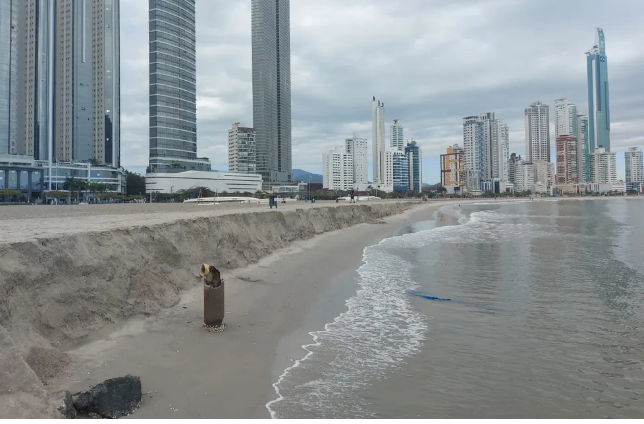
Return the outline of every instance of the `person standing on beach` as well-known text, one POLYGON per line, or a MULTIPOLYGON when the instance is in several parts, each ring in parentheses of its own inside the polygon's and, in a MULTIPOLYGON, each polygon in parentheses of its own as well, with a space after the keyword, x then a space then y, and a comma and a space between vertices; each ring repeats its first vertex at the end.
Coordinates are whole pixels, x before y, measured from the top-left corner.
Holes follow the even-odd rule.
POLYGON ((350 203, 355 203, 355 192, 352 190, 350 193, 350 203))

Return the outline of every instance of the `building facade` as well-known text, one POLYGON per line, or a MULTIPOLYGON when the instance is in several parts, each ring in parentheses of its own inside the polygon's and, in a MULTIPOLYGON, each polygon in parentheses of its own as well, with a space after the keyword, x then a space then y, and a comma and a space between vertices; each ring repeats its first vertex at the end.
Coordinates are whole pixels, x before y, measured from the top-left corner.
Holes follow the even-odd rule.
POLYGON ((568 135, 559 135, 556 140, 556 164, 557 174, 556 179, 557 184, 577 184, 581 183, 580 178, 580 173, 581 169, 579 167, 580 162, 579 157, 579 146, 577 137, 568 135))
POLYGON ((330 190, 345 191, 353 190, 353 155, 348 153, 343 148, 337 147, 323 154, 323 188, 330 190))
POLYGON ((385 151, 386 153, 385 132, 385 112, 384 103, 374 97, 372 103, 372 129, 373 179, 373 184, 377 187, 384 183, 386 168, 385 151))
POLYGON ((545 187, 550 187, 554 186, 555 182, 555 171, 556 173, 555 164, 543 160, 533 161, 534 173, 534 178, 535 184, 539 183, 545 187))
POLYGON ((595 42, 591 50, 586 52, 587 62, 587 72, 589 120, 589 134, 590 152, 594 152, 597 148, 601 147, 609 151, 611 147, 610 138, 610 121, 609 88, 607 69, 607 61, 605 39, 603 29, 597 27, 595 35, 595 42))
POLYGON ((555 100, 555 138, 562 136, 566 136, 577 137, 578 133, 578 128, 577 109, 576 105, 566 98, 564 98, 555 100))
POLYGON ((393 150, 392 165, 393 163, 393 190, 400 193, 405 193, 410 189, 409 180, 410 182, 409 173, 409 161, 407 156, 404 151, 393 150))
POLYGON ((465 185, 465 151, 457 143, 454 146, 448 147, 445 154, 440 155, 441 173, 441 186, 446 187, 453 187, 457 186, 462 187, 465 185))
POLYGON ((345 149, 346 153, 352 156, 353 164, 353 189, 356 190, 364 191, 368 185, 368 143, 366 139, 359 137, 357 133, 353 133, 353 137, 345 139, 345 149))
POLYGON ((18 131, 17 151, 40 160, 65 161, 90 161, 116 168, 120 167, 120 0, 93 0, 89 3, 70 0, 25 0, 20 2, 19 36, 18 131))
POLYGON ((256 144, 257 172, 262 176, 265 186, 270 186, 276 183, 289 183, 292 179, 291 94, 290 15, 290 0, 251 0, 253 112, 253 126, 256 131, 256 144))
POLYGON ((524 161, 517 164, 514 187, 515 191, 517 192, 534 191, 535 183, 535 168, 533 163, 524 161))
POLYGON ((592 183, 603 184, 612 184, 617 182, 616 159, 616 153, 607 151, 605 148, 599 147, 590 156, 590 168, 591 172, 590 177, 592 183))
POLYGON ((521 155, 517 155, 516 153, 512 153, 510 156, 508 163, 508 181, 515 184, 515 180, 517 168, 518 164, 522 162, 522 160, 521 155))
POLYGON ((525 132, 526 160, 529 162, 540 160, 550 162, 550 144, 549 111, 549 106, 538 101, 531 104, 525 111, 525 132))
POLYGON ((408 160, 409 174, 409 189, 418 193, 422 193, 422 183, 423 179, 422 164, 422 150, 416 141, 412 140, 405 148, 405 154, 408 160))
POLYGON ((483 164, 483 179, 489 181, 496 179, 507 181, 508 177, 507 168, 507 162, 509 158, 509 127, 496 117, 494 113, 489 112, 478 116, 483 125, 484 137, 482 149, 483 164))
POLYGON ((579 112, 577 115, 578 142, 579 166, 579 172, 580 182, 583 183, 588 182, 590 178, 590 173, 589 158, 592 151, 589 142, 589 124, 588 115, 579 112))
POLYGON ((195 0, 149 0, 149 101, 150 117, 149 140, 149 173, 180 172, 187 170, 198 170, 207 171, 211 169, 210 161, 206 158, 197 158, 196 74, 195 0))
POLYGON ((18 4, 19 0, 0 0, 0 155, 17 154, 17 116, 18 110, 17 106, 18 72, 18 4))
POLYGON ((150 173, 146 175, 146 190, 147 194, 154 193, 164 193, 168 194, 175 193, 180 190, 188 190, 202 187, 207 188, 216 193, 255 193, 262 190, 262 179, 260 175, 256 174, 251 174, 229 173, 213 171, 183 171, 185 172, 157 173, 150 173))
POLYGON ((481 182, 485 180, 485 173, 484 149, 485 135, 484 126, 479 116, 472 116, 463 118, 463 142, 465 154, 464 166, 466 186, 468 190, 480 190, 481 182))
POLYGON ((238 122, 233 124, 231 129, 228 130, 228 170, 231 172, 236 172, 250 174, 256 173, 255 144, 255 139, 256 135, 255 130, 241 123, 238 122))
POLYGON ((394 150, 403 151, 405 147, 404 136, 404 127, 399 119, 395 119, 392 124, 390 128, 390 145, 394 150))
POLYGON ((641 149, 633 147, 628 149, 625 153, 625 171, 626 183, 644 182, 644 155, 641 149))

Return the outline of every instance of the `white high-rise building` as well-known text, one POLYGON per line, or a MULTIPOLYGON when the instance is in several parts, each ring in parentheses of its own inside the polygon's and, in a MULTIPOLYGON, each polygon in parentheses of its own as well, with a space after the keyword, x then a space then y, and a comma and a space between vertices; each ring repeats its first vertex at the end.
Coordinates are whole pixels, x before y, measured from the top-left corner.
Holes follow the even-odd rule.
POLYGON ((529 162, 540 160, 551 161, 550 156, 550 143, 549 120, 549 106, 539 102, 535 102, 525 109, 525 130, 526 160, 529 162))
POLYGON ((555 173, 555 164, 543 160, 533 161, 534 173, 534 182, 539 183, 547 187, 551 187, 554 185, 555 173))
POLYGON ((353 161, 353 189, 356 190, 364 191, 368 185, 368 143, 366 139, 358 137, 358 133, 354 133, 352 138, 347 138, 345 141, 345 149, 346 153, 352 155, 353 161))
POLYGON ((256 158, 255 154, 256 144, 256 134, 255 129, 238 122, 233 124, 231 129, 228 130, 228 171, 233 172, 252 174, 256 173, 256 158))
POLYGON ((385 114, 384 103, 376 100, 375 96, 373 97, 372 112, 372 139, 373 161, 373 183, 374 187, 381 186, 385 176, 385 154, 386 150, 385 135, 385 114))
POLYGON ((379 190, 386 192, 390 192, 394 191, 394 157, 396 153, 400 153, 398 151, 391 148, 385 150, 383 157, 384 157, 384 172, 383 177, 379 186, 379 190))
POLYGON ((17 153, 17 103, 18 53, 18 2, 23 0, 0 0, 0 155, 13 154, 17 153))
POLYGON ((516 169, 515 179, 514 186, 516 192, 530 191, 534 191, 535 181, 535 168, 534 164, 530 162, 523 161, 517 164, 516 169))
POLYGON ((562 136, 567 136, 578 137, 578 124, 577 109, 576 105, 566 98, 555 100, 555 138, 562 136))
POLYGON ((590 181, 590 174, 589 159, 591 151, 589 143, 589 122, 588 115, 581 113, 577 113, 577 127, 578 155, 579 165, 578 164, 580 184, 590 181))
POLYGON ((390 146, 395 150, 400 151, 404 151, 405 146, 404 139, 404 129, 402 124, 399 119, 395 119, 393 123, 390 128, 390 146))
POLYGON ((476 191, 480 190, 481 182, 485 179, 484 171, 485 173, 483 152, 484 148, 485 132, 483 123, 478 116, 470 116, 463 118, 463 142, 465 154, 464 166, 465 180, 465 184, 468 190, 472 191, 476 191))
POLYGON ((348 191, 353 189, 353 155, 348 153, 342 147, 337 147, 323 154, 323 188, 331 190, 348 191))
POLYGON ((607 151, 605 148, 597 148, 590 156, 590 177, 592 183, 605 184, 611 184, 617 182, 616 165, 616 153, 607 151))
POLYGON ((625 175, 627 183, 638 182, 644 182, 644 156, 643 151, 636 147, 631 147, 625 153, 625 175))

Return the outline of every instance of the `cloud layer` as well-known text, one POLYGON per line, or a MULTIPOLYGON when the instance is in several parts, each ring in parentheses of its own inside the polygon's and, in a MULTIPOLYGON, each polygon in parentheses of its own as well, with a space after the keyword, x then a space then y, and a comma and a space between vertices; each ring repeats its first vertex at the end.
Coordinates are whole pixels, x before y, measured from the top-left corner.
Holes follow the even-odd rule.
MULTIPOLYGON (((371 140, 371 96, 386 102, 386 120, 402 119, 406 138, 415 138, 424 149, 426 182, 439 181, 438 158, 447 146, 462 141, 462 117, 492 111, 509 123, 511 151, 524 154, 524 107, 538 100, 553 106, 556 98, 568 97, 581 111, 587 108, 585 52, 593 45, 595 27, 604 27, 609 65, 613 151, 644 144, 644 39, 641 29, 641 0, 616 0, 609 3, 597 0, 542 0, 534 3, 523 0, 407 0, 398 3, 385 0, 291 0, 293 147, 293 167, 319 172, 323 151, 338 146, 355 131, 371 140)), ((210 157, 215 169, 227 169, 227 130, 234 121, 252 124, 252 106, 250 0, 197 0, 198 132, 199 155, 210 157)), ((148 156, 148 2, 143 0, 121 0, 122 154, 124 167, 144 173, 148 156)))

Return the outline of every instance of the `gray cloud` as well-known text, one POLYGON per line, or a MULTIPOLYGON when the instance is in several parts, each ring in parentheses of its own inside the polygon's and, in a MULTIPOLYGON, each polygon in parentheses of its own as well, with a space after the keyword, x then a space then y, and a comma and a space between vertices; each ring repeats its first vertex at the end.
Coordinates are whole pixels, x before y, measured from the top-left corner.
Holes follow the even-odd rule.
MULTIPOLYGON (((555 98, 568 97, 582 110, 586 110, 586 63, 584 54, 593 44, 596 25, 605 28, 611 90, 612 144, 616 150, 644 144, 644 51, 644 32, 640 31, 642 8, 640 0, 590 1, 459 0, 451 1, 406 0, 398 3, 385 0, 291 0, 291 16, 294 167, 318 171, 321 167, 321 154, 327 149, 340 144, 355 130, 370 139, 370 102, 373 95, 385 102, 387 120, 402 119, 408 136, 418 140, 427 158, 439 155, 449 145, 462 140, 461 117, 493 110, 510 125, 511 150, 524 153, 523 110, 530 102, 540 100, 552 106, 555 98)), ((250 21, 250 0, 197 0, 198 126, 199 155, 209 156, 217 168, 225 170, 227 158, 227 128, 236 120, 252 124, 250 21)), ((122 120, 122 157, 126 167, 140 170, 146 167, 148 150, 147 81, 147 0, 121 0, 122 120)), ((439 180, 435 159, 427 159, 425 173, 429 182, 439 180)))

